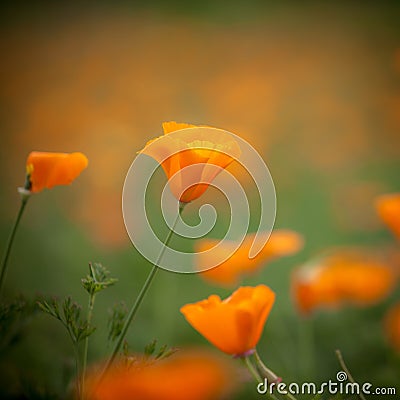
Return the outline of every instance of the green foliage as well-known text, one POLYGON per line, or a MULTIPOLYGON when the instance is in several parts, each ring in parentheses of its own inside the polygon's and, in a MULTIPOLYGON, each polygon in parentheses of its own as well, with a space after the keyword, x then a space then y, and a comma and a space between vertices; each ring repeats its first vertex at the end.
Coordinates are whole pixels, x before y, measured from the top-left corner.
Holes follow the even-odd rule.
POLYGON ((156 347, 157 341, 155 338, 154 340, 145 346, 144 351, 145 356, 149 357, 153 355, 155 351, 156 347))
POLYGON ((124 340, 122 347, 122 354, 126 360, 129 360, 131 358, 129 349, 129 345, 127 341, 128 340, 124 340))
POLYGON ((143 354, 137 356, 129 351, 129 343, 125 340, 123 344, 122 349, 123 360, 125 367, 130 367, 134 366, 139 363, 151 364, 157 361, 159 361, 168 357, 180 350, 177 348, 171 348, 166 345, 163 345, 160 347, 157 346, 157 340, 155 339, 147 344, 144 349, 143 354))
MULTIPOLYGON (((77 344, 92 334, 96 328, 91 326, 90 320, 81 318, 82 307, 77 303, 72 301, 71 297, 68 297, 61 303, 55 298, 49 301, 44 300, 40 301, 37 301, 39 308, 44 312, 55 318, 61 322, 67 330, 74 344, 77 344)), ((89 275, 82 279, 82 284, 84 288, 92 298, 99 292, 114 284, 118 280, 109 277, 110 273, 101 263, 89 263, 89 275)), ((116 329, 114 326, 114 335, 117 330, 118 325, 116 329)))
POLYGON ((151 358, 155 360, 160 360, 168 357, 175 353, 180 349, 176 348, 170 348, 166 345, 165 344, 160 347, 157 350, 157 341, 155 338, 153 341, 146 345, 144 349, 144 353, 146 358, 151 358))
MULTIPOLYGON (((89 301, 86 318, 81 317, 82 307, 70 297, 61 302, 55 298, 49 301, 44 300, 36 302, 41 310, 61 322, 66 329, 74 346, 76 367, 76 375, 82 377, 80 382, 77 387, 80 399, 82 397, 84 382, 83 377, 85 376, 88 354, 88 338, 96 329, 92 324, 92 318, 95 298, 97 293, 114 284, 118 280, 109 277, 110 273, 101 263, 89 263, 89 275, 82 279, 82 283, 83 287, 89 295, 89 301), (83 355, 80 355, 79 343, 84 341, 83 355), (81 364, 81 373, 79 370, 81 364)), ((125 313, 117 312, 112 324, 110 336, 114 337, 119 335, 121 331, 118 321, 123 320, 125 313)))
POLYGON ((120 335, 122 331, 124 325, 124 321, 128 311, 125 302, 119 302, 121 303, 116 303, 113 307, 109 312, 109 316, 108 325, 109 329, 108 338, 109 342, 114 342, 120 335))
POLYGON ((92 296, 110 286, 114 285, 119 279, 111 278, 109 277, 110 271, 100 263, 89 263, 89 275, 82 279, 82 284, 85 290, 92 296))
POLYGON ((32 318, 39 310, 37 306, 38 296, 33 299, 28 299, 23 296, 19 296, 10 302, 4 302, 0 304, 0 351, 3 351, 4 349, 12 344, 17 342, 23 330, 28 324, 32 318))
POLYGON ((60 305, 59 301, 54 297, 50 302, 46 301, 38 301, 38 304, 41 310, 46 313, 59 320, 67 330, 71 338, 72 342, 76 344, 92 334, 96 328, 89 326, 88 321, 81 318, 81 311, 82 307, 77 303, 72 301, 71 297, 67 297, 60 305))

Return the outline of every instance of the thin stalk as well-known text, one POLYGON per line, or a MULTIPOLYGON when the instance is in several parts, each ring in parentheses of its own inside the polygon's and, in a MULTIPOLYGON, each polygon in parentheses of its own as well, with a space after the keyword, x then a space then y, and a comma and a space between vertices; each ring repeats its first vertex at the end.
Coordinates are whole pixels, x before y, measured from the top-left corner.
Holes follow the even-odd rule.
POLYGON ((78 395, 78 399, 83 399, 83 395, 82 386, 79 378, 80 374, 79 359, 79 350, 78 346, 76 342, 73 343, 76 370, 77 381, 76 379, 76 384, 78 395))
POLYGON ((271 370, 267 367, 265 365, 261 359, 257 351, 255 351, 254 355, 255 361, 256 359, 256 364, 259 370, 260 372, 261 370, 262 376, 263 376, 268 379, 268 382, 277 382, 280 378, 271 370))
MULTIPOLYGON (((266 378, 268 382, 278 382, 281 380, 276 373, 271 370, 264 364, 256 350, 254 354, 255 361, 259 371, 260 371, 262 376, 266 378)), ((284 396, 288 399, 293 400, 297 400, 291 393, 287 392, 286 394, 281 393, 284 396)))
POLYGON ((69 325, 65 323, 62 319, 59 319, 65 327, 67 330, 71 340, 74 352, 76 375, 77 379, 76 380, 76 387, 78 395, 78 399, 82 399, 82 395, 80 379, 79 380, 80 375, 79 358, 79 350, 77 342, 76 342, 73 334, 69 325))
POLYGON ((120 335, 115 345, 112 353, 106 364, 105 368, 100 378, 100 382, 112 364, 118 353, 129 328, 129 327, 135 316, 145 296, 159 268, 158 265, 162 258, 172 236, 174 232, 177 223, 186 203, 180 203, 179 212, 177 217, 164 242, 163 247, 146 280, 129 313, 127 317, 120 335))
MULTIPOLYGON (((357 383, 350 372, 345 362, 341 352, 338 348, 335 352, 340 365, 343 370, 347 375, 348 378, 351 383, 356 384, 358 384, 357 383)), ((358 397, 362 400, 366 400, 363 394, 360 392, 359 394, 358 392, 358 397)))
POLYGON ((29 198, 29 194, 21 194, 21 203, 20 208, 18 212, 17 217, 12 228, 10 235, 8 239, 5 252, 3 256, 1 264, 0 287, 0 296, 2 291, 7 271, 8 265, 8 261, 15 236, 18 227, 26 205, 29 198))
MULTIPOLYGON (((249 371, 250 373, 253 377, 255 381, 259 384, 263 383, 263 381, 257 370, 253 365, 251 361, 249 356, 248 356, 241 358, 242 361, 249 371)), ((271 393, 267 392, 266 394, 270 399, 277 400, 276 396, 275 396, 271 393)))
POLYGON ((243 357, 241 359, 247 368, 254 379, 257 383, 262 383, 263 381, 261 377, 256 369, 251 362, 250 358, 248 357, 243 357))
MULTIPOLYGON (((81 394, 83 398, 85 394, 85 379, 87 364, 88 352, 89 340, 89 336, 86 336, 84 343, 84 348, 82 364, 81 381, 81 394)), ((89 297, 88 308, 87 319, 88 329, 90 329, 93 315, 93 311, 96 294, 90 294, 89 297)))

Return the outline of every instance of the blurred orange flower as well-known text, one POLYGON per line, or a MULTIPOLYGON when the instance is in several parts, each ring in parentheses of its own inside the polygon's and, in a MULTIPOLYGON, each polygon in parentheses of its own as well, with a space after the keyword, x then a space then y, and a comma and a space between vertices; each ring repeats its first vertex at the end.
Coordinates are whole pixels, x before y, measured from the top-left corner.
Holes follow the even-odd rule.
POLYGON ((233 389, 233 370, 230 363, 204 350, 189 350, 179 352, 163 360, 149 364, 143 363, 131 366, 115 364, 98 386, 95 374, 87 379, 87 391, 89 400, 128 400, 132 399, 143 400, 207 400, 220 399, 233 389))
POLYGON ((69 184, 80 175, 80 173, 88 166, 88 158, 83 154, 78 152, 72 153, 38 152, 35 151, 30 153, 27 159, 26 166, 27 173, 30 184, 30 191, 35 193, 41 191, 45 188, 49 189, 57 185, 65 185, 69 184))
POLYGON ((398 303, 393 306, 389 310, 386 315, 384 321, 384 325, 387 338, 389 342, 396 351, 400 352, 400 303, 398 303))
POLYGON ((191 202, 201 196, 215 177, 235 159, 239 157, 241 153, 240 147, 230 134, 222 130, 205 126, 201 127, 184 123, 172 122, 163 122, 164 136, 149 141, 140 153, 147 154, 160 163, 169 181, 171 191, 178 200, 185 203, 191 202), (182 134, 168 135, 173 132, 178 132, 184 130, 182 134), (207 130, 194 128, 209 128, 207 130))
POLYGON ((376 208, 378 213, 380 217, 394 233, 400 240, 400 193, 393 193, 380 196, 376 199, 376 208))
POLYGON ((183 306, 181 310, 188 322, 211 343, 222 351, 226 353, 238 356, 243 356, 254 350, 260 338, 264 326, 273 305, 275 298, 274 292, 268 287, 264 285, 259 285, 255 287, 241 287, 237 290, 228 298, 222 301, 220 297, 216 295, 211 296, 205 300, 183 306))
POLYGON ((292 294, 299 310, 306 314, 317 308, 325 307, 336 308, 347 302, 359 305, 368 305, 376 303, 387 297, 394 287, 397 279, 397 275, 394 269, 377 258, 361 252, 343 251, 326 256, 313 265, 306 265, 295 270, 292 276, 292 294))
MULTIPOLYGON (((288 230, 275 230, 271 235, 261 252, 255 257, 251 259, 248 256, 250 249, 255 237, 254 233, 246 235, 245 239, 240 246, 227 260, 215 267, 200 273, 202 277, 211 282, 223 285, 233 285, 237 283, 242 275, 255 272, 266 262, 282 256, 292 255, 301 249, 303 245, 303 238, 298 233, 288 230)), ((199 265, 207 265, 208 261, 207 259, 216 256, 209 253, 202 253, 218 244, 219 240, 208 239, 198 240, 196 247, 196 255, 199 265)), ((235 248, 235 243, 225 241, 223 247, 217 251, 229 253, 231 248, 235 248)), ((212 264, 211 258, 209 263, 212 264)))

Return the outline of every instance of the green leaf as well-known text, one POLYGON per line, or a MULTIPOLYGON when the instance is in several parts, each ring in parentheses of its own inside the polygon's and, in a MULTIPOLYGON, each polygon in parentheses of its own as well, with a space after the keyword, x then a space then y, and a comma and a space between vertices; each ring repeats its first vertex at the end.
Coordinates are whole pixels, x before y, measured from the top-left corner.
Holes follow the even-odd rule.
POLYGON ((157 341, 155 338, 154 340, 145 346, 144 350, 144 354, 148 357, 152 356, 154 353, 156 349, 157 341))
POLYGON ((54 298, 51 302, 45 301, 39 301, 37 304, 42 311, 62 322, 69 334, 73 343, 78 343, 83 340, 94 332, 96 328, 90 326, 87 320, 81 319, 81 313, 82 307, 77 303, 73 301, 71 297, 68 297, 62 302, 61 307, 58 300, 54 298), (62 314, 59 309, 62 308, 62 314))
POLYGON ((105 289, 110 286, 114 285, 117 281, 117 279, 109 277, 110 273, 102 264, 98 263, 89 263, 89 275, 82 279, 82 284, 84 289, 92 296, 97 293, 105 289))
POLYGON ((109 341, 113 342, 119 337, 121 333, 123 328, 126 315, 128 311, 125 302, 121 302, 114 305, 113 307, 109 312, 109 316, 108 325, 109 329, 108 338, 109 341))
POLYGON ((167 346, 169 345, 165 345, 161 346, 157 351, 157 341, 155 338, 153 341, 146 345, 144 351, 145 357, 150 358, 154 360, 162 360, 160 359, 166 358, 178 351, 178 349, 176 348, 171 348, 167 346))

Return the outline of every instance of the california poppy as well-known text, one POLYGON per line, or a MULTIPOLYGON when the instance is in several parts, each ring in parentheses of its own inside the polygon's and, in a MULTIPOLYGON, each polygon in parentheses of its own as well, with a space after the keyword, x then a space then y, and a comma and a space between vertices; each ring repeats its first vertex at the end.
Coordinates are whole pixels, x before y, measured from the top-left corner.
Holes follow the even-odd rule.
POLYGON ((193 201, 202 195, 215 177, 235 159, 239 157, 241 153, 240 147, 231 134, 219 129, 203 126, 203 127, 182 123, 172 122, 163 123, 164 136, 149 141, 140 153, 149 155, 160 163, 168 179, 172 193, 180 202, 187 203, 193 201))
POLYGON ((204 350, 183 350, 163 360, 150 363, 142 363, 138 365, 129 366, 125 364, 115 364, 99 385, 95 375, 89 376, 87 383, 89 400, 113 400, 117 399, 164 400, 206 400, 219 399, 232 390, 232 367, 228 362, 204 350))
MULTIPOLYGON (((232 285, 237 283, 241 276, 255 272, 265 263, 279 257, 293 254, 300 250, 303 245, 303 239, 298 233, 288 230, 274 230, 260 253, 255 257, 251 259, 249 257, 250 248, 254 240, 255 234, 247 234, 239 248, 223 262, 215 267, 200 273, 203 278, 211 282, 224 285, 232 285)), ((198 264, 203 268, 209 262, 212 266, 212 259, 208 260, 209 257, 215 258, 214 254, 205 252, 219 243, 218 240, 203 239, 198 241, 196 248, 196 255, 198 264)), ((236 248, 235 243, 226 240, 218 250, 221 254, 222 259, 225 251, 227 257, 232 249, 236 248)))
POLYGON ((386 315, 384 320, 384 324, 386 336, 390 344, 396 351, 400 352, 400 303, 398 303, 393 306, 389 310, 386 315))
POLYGON ((344 251, 331 254, 310 265, 306 265, 295 270, 292 276, 292 292, 296 303, 300 311, 307 314, 315 309, 324 307, 337 308, 346 302, 358 305, 368 305, 377 303, 386 297, 393 289, 397 278, 395 270, 378 258, 368 254, 356 251, 344 251))
POLYGON ((65 185, 69 184, 80 175, 80 173, 88 166, 88 160, 86 156, 80 152, 68 153, 38 152, 34 151, 29 154, 26 162, 27 180, 28 178, 27 189, 34 193, 42 191, 45 187, 49 189, 57 185, 65 185))
POLYGON ((26 163, 26 178, 24 187, 18 188, 18 190, 21 195, 21 205, 9 239, 7 245, 4 255, 2 259, 0 277, 0 292, 2 290, 8 266, 9 257, 16 232, 23 213, 31 193, 39 192, 45 188, 51 188, 56 185, 63 185, 71 183, 81 172, 87 166, 88 162, 87 158, 81 153, 73 153, 69 154, 63 153, 31 152, 28 156, 26 163))
POLYGON ((222 301, 218 295, 212 295, 207 299, 192 304, 188 304, 182 307, 181 311, 190 324, 211 343, 225 353, 239 356, 243 356, 254 350, 261 336, 263 328, 273 305, 275 298, 274 292, 268 287, 264 285, 259 285, 255 287, 241 287, 237 290, 228 298, 222 301))
POLYGON ((394 233, 400 240, 400 193, 389 194, 383 195, 377 198, 376 203, 376 208, 378 213, 380 217, 394 233))

